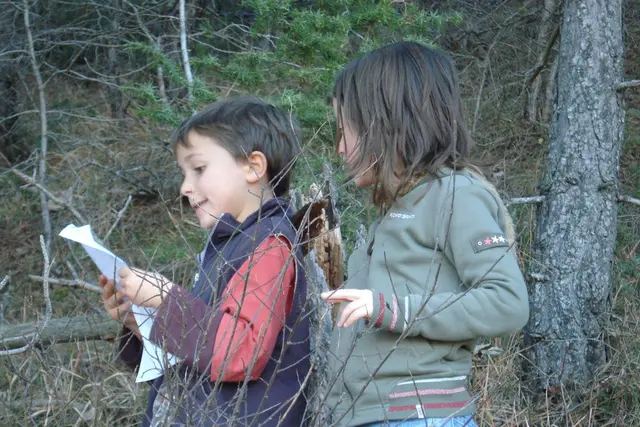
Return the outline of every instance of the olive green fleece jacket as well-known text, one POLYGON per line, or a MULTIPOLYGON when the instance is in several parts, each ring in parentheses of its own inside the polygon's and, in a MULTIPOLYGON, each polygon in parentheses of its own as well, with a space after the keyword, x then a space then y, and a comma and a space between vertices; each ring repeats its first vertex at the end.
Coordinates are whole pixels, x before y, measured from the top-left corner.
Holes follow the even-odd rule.
POLYGON ((510 219, 501 200, 486 183, 467 172, 452 173, 449 169, 438 178, 421 183, 391 206, 384 216, 371 225, 367 243, 355 251, 349 259, 346 288, 373 290, 374 310, 368 322, 360 321, 350 328, 334 328, 329 357, 329 392, 327 403, 332 414, 332 425, 353 426, 389 420, 470 415, 476 410, 467 388, 475 342, 478 338, 506 334, 523 327, 528 319, 529 311, 527 291, 509 235, 510 219))

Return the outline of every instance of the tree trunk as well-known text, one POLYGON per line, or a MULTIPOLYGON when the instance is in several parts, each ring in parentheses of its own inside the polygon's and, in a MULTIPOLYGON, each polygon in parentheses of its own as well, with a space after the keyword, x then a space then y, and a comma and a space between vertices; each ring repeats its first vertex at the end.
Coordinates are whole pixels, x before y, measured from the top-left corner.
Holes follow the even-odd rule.
MULTIPOLYGON (((45 328, 41 331, 36 344, 40 346, 83 340, 113 339, 122 328, 122 324, 105 315, 92 314, 87 316, 65 317, 57 318, 50 320, 45 328)), ((0 326, 0 350, 13 349, 32 343, 32 337, 38 330, 40 323, 36 322, 29 322, 21 324, 0 326)))
POLYGON ((547 170, 540 187, 546 201, 538 208, 536 233, 529 279, 531 317, 525 331, 526 380, 533 392, 566 388, 578 391, 588 385, 607 360, 607 349, 604 339, 604 328, 610 311, 611 267, 616 238, 617 188, 620 155, 624 128, 624 114, 621 97, 614 88, 622 79, 623 49, 621 10, 621 0, 568 0, 565 6, 559 56, 555 108, 551 128, 547 170))

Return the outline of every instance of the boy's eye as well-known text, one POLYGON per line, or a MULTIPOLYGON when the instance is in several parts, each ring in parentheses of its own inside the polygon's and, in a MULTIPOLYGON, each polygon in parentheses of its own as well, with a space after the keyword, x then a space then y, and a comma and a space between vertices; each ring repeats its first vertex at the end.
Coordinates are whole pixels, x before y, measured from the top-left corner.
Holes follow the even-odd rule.
POLYGON ((204 172, 205 168, 204 166, 199 166, 201 167, 196 167, 192 169, 198 174, 200 174, 204 172))

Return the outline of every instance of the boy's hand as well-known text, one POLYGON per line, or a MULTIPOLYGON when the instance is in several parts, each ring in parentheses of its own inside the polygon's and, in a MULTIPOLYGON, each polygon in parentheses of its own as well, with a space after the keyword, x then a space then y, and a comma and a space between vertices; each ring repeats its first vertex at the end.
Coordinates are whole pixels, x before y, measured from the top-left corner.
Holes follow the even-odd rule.
POLYGON ((361 319, 369 319, 373 311, 373 291, 365 289, 343 289, 339 290, 331 291, 321 293, 321 298, 330 303, 336 303, 349 302, 343 310, 340 318, 337 323, 337 327, 350 327, 357 321, 361 319))
POLYGON ((104 307, 110 317, 121 322, 130 330, 139 337, 139 330, 133 314, 131 311, 131 300, 124 301, 124 298, 121 292, 116 292, 115 285, 113 280, 108 280, 105 275, 100 275, 99 279, 99 283, 102 288, 102 298, 104 307))
POLYGON ((131 300, 135 305, 158 308, 173 286, 173 284, 168 279, 161 275, 142 270, 124 267, 117 272, 120 278, 120 291, 123 295, 131 300))

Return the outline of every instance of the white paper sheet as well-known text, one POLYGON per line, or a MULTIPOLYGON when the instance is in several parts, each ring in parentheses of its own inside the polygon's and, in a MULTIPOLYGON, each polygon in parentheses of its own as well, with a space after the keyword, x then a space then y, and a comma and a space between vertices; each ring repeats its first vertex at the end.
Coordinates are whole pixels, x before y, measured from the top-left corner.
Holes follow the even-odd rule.
MULTIPOLYGON (((177 362, 177 358, 169 353, 165 353, 160 347, 154 344, 149 340, 155 309, 147 307, 143 307, 132 304, 132 309, 143 340, 143 353, 137 377, 136 382, 150 381, 162 375, 166 363, 171 366, 177 362)), ((89 224, 81 227, 70 224, 59 233, 61 237, 80 243, 102 273, 110 280, 115 279, 116 286, 119 290, 119 279, 117 272, 121 267, 125 267, 126 263, 100 244, 96 239, 89 224)))

